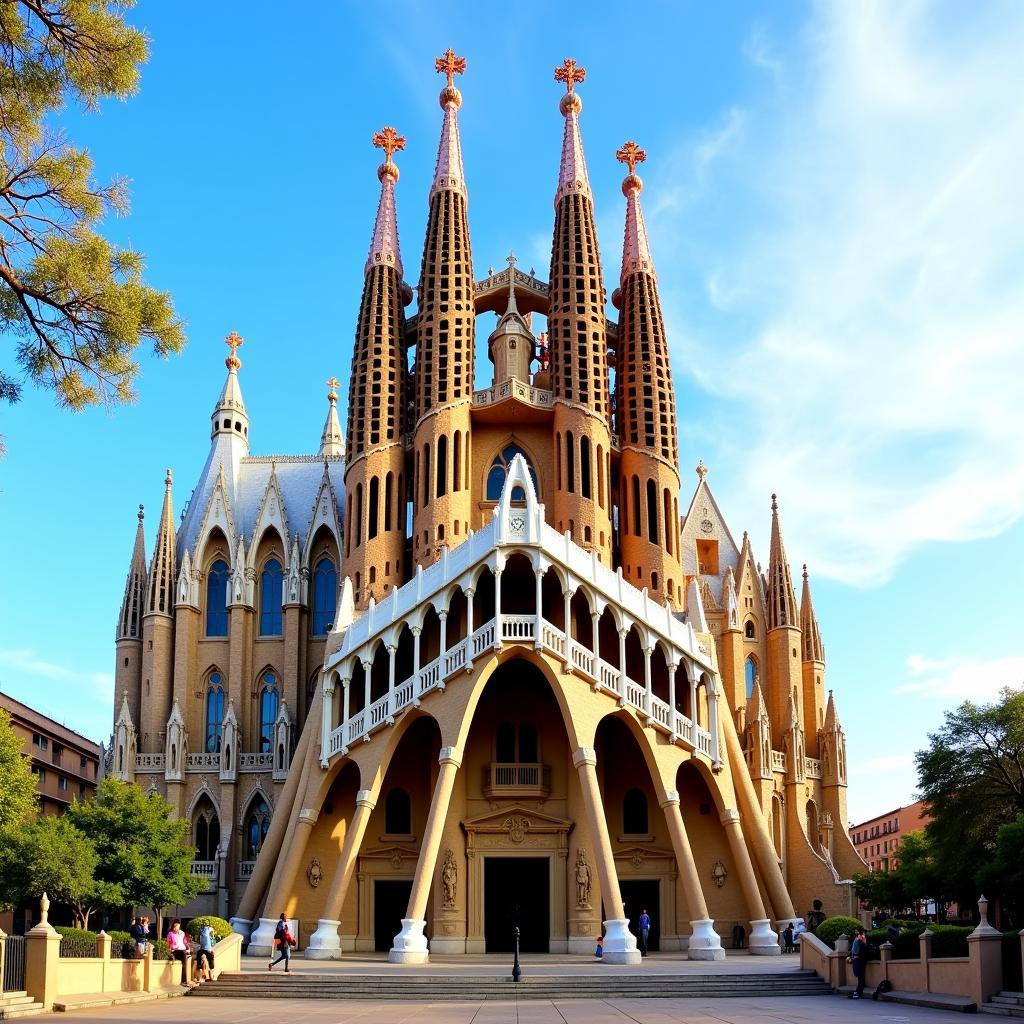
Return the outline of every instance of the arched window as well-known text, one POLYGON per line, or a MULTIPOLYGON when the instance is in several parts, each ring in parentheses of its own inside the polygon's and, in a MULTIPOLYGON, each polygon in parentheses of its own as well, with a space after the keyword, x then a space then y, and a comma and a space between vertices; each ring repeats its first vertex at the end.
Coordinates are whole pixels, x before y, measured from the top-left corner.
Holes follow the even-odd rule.
POLYGON ((638 475, 632 475, 632 531, 634 535, 638 537, 642 535, 640 515, 640 484, 638 475))
POLYGON ((634 788, 627 791, 623 801, 623 830, 625 834, 636 835, 646 835, 649 831, 647 798, 640 789, 634 788))
POLYGON ((648 479, 646 486, 646 495, 648 530, 648 538, 651 543, 657 545, 659 541, 657 488, 654 479, 648 479))
POLYGON ((391 835, 411 835, 411 801, 408 792, 401 788, 395 788, 388 793, 385 804, 385 832, 391 835))
POLYGON ((206 596, 206 635, 212 637, 225 637, 228 633, 227 592, 228 588, 229 570, 227 563, 222 559, 217 559, 208 570, 206 596))
POLYGON ((453 491, 459 491, 462 489, 461 468, 461 431, 455 431, 453 439, 452 457, 453 465, 452 479, 453 483, 453 491))
POLYGON ((270 827, 271 815, 267 804, 261 796, 257 796, 251 805, 245 824, 245 860, 256 860, 270 827))
POLYGON ((518 760, 523 763, 536 763, 538 759, 538 742, 537 731, 534 725, 528 721, 519 726, 518 760))
POLYGON ((259 635, 264 636, 280 636, 282 631, 283 572, 280 562, 274 557, 267 561, 261 574, 259 635))
POLYGON ((756 629, 753 620, 748 620, 745 624, 745 637, 748 639, 756 639, 756 629))
POLYGON ((757 667, 756 662, 752 655, 747 657, 745 665, 746 696, 748 700, 753 696, 754 689, 757 676, 757 667))
POLYGON ((312 624, 313 634, 317 636, 326 635, 335 619, 337 591, 337 573, 333 563, 328 557, 323 557, 315 565, 313 575, 313 607, 312 624))
POLYGON ((580 463, 581 495, 585 498, 591 498, 591 444, 589 438, 585 436, 581 436, 580 441, 580 463))
POLYGON ((375 538, 378 533, 379 507, 379 478, 375 474, 370 481, 368 493, 369 497, 368 504, 367 531, 367 540, 375 538))
POLYGON ((220 842, 220 830, 218 818, 213 808, 206 804, 196 817, 193 824, 194 844, 197 850, 196 859, 200 861, 214 861, 217 857, 217 853, 220 842))
POLYGON ((446 435, 441 435, 438 440, 437 445, 436 476, 436 496, 441 497, 447 493, 448 443, 446 435))
POLYGON ((384 511, 384 523, 383 528, 385 532, 391 531, 392 525, 392 505, 393 474, 389 471, 385 478, 384 511))
POLYGON ((220 751, 221 741, 221 728, 224 717, 224 694, 222 678, 220 672, 214 671, 209 676, 207 686, 206 702, 204 750, 208 753, 215 753, 220 751))
POLYGON ((575 440, 572 432, 567 432, 566 437, 566 490, 571 493, 575 493, 575 440))
MULTIPOLYGON (((488 474, 486 490, 487 500, 492 501, 499 501, 510 465, 517 454, 522 455, 526 462, 535 491, 539 494, 539 490, 536 473, 526 452, 517 445, 508 445, 495 456, 488 474)), ((522 488, 518 486, 513 489, 512 501, 525 501, 526 496, 522 488)))
POLYGON ((273 751, 273 735, 279 707, 279 693, 276 674, 268 670, 262 677, 259 693, 260 743, 260 751, 265 753, 273 751))

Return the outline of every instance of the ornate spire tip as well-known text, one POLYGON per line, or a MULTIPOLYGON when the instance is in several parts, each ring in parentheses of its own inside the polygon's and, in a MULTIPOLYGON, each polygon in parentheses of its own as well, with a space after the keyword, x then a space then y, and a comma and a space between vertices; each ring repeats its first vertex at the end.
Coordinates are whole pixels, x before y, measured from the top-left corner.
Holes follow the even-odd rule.
POLYGON ((139 503, 137 516, 140 523, 142 523, 144 519, 144 505, 139 503))
POLYGON ((232 331, 225 339, 225 343, 231 350, 231 355, 225 360, 225 364, 229 370, 236 371, 241 368, 242 364, 241 360, 237 357, 237 349, 244 345, 244 340, 236 331, 232 331))
POLYGON ((704 480, 709 471, 708 467, 704 463, 700 458, 695 470, 700 480, 704 480))
POLYGON ((338 395, 337 389, 340 383, 340 381, 333 375, 326 383, 329 388, 328 394, 327 396, 330 402, 336 402, 338 395))
POLYGON ((390 176, 394 182, 398 180, 398 169, 392 158, 394 153, 405 149, 406 138, 397 134, 396 130, 390 126, 386 126, 372 136, 372 143, 374 147, 383 149, 386 155, 385 162, 378 169, 378 179, 382 181, 385 176, 390 176))
POLYGON ((453 104, 457 108, 461 106, 462 98, 461 93, 454 84, 454 76, 465 72, 467 65, 466 57, 457 56, 452 49, 448 48, 441 57, 435 58, 435 68, 438 73, 446 75, 446 86, 440 93, 439 101, 442 108, 446 108, 449 104, 453 104))
POLYGON ((168 490, 172 485, 172 470, 168 467, 166 471, 165 482, 165 486, 168 490))
POLYGON ((808 572, 807 563, 803 563, 802 576, 804 582, 808 582, 808 572))
POLYGON ((778 508, 777 499, 777 495, 773 492, 771 496, 772 502, 771 508, 773 512, 777 512, 778 508))
POLYGON ((563 61, 562 65, 555 68, 554 73, 555 80, 565 84, 568 93, 573 93, 575 84, 585 81, 586 72, 585 68, 578 66, 574 59, 568 58, 563 61))

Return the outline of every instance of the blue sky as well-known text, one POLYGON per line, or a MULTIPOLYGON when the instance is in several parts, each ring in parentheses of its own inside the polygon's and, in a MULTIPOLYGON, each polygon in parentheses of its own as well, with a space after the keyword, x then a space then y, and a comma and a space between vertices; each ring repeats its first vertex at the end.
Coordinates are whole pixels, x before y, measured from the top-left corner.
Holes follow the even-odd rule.
POLYGON ((244 335, 242 380, 254 454, 314 452, 326 411, 324 380, 333 374, 347 382, 354 324, 378 187, 370 134, 387 123, 408 137, 397 193, 406 276, 415 282, 440 120, 433 57, 450 45, 469 59, 460 114, 477 277, 512 251, 546 277, 561 129, 553 67, 568 55, 587 67, 582 124, 608 287, 618 275, 624 208, 614 150, 630 137, 648 149, 643 200, 669 327, 679 411, 685 500, 698 457, 736 535, 746 529, 766 562, 771 491, 778 491, 793 574, 807 561, 851 757, 850 815, 855 821, 910 800, 915 785, 911 757, 948 707, 1024 682, 1015 573, 1024 562, 1024 403, 1020 399, 1024 281, 1024 107, 1020 106, 1024 11, 1018 4, 610 4, 550 17, 538 8, 418 4, 365 5, 325 4, 315 11, 283 4, 164 4, 143 0, 131 16, 153 39, 138 96, 63 118, 71 137, 91 150, 99 178, 130 177, 133 212, 105 226, 110 236, 147 254, 149 282, 172 293, 190 336, 187 352, 165 364, 145 354, 135 407, 67 415, 38 393, 0 415, 10 454, 0 466, 0 687, 100 740, 110 732, 114 626, 140 502, 146 503, 150 551, 166 466, 173 467, 180 510, 207 454, 209 413, 222 383, 228 331, 244 335))

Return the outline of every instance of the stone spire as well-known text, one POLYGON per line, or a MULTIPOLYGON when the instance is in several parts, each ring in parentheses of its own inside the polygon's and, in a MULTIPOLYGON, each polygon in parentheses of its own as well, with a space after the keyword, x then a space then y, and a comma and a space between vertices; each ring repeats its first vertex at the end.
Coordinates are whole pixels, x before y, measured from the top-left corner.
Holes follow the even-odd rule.
POLYGON ((839 718, 835 705, 833 690, 829 690, 829 694, 824 721, 823 731, 830 733, 843 731, 839 718))
POLYGON ((457 114, 462 102, 461 92, 454 86, 454 76, 465 72, 467 64, 465 57, 457 57, 450 47, 441 57, 434 59, 437 72, 445 75, 447 83, 440 95, 440 104, 444 112, 441 135, 433 180, 430 192, 430 199, 437 192, 448 189, 459 192, 467 201, 457 114))
POLYGON ((238 375, 242 362, 236 352, 244 343, 244 339, 233 330, 224 341, 231 350, 231 355, 224 361, 228 371, 223 388, 211 417, 212 424, 211 437, 216 441, 219 435, 226 435, 240 441, 246 453, 248 449, 248 432, 249 420, 242 395, 238 375))
POLYGON ((646 161, 646 152, 633 141, 627 141, 616 153, 616 158, 628 166, 629 172, 621 187, 627 201, 622 266, 620 278, 620 284, 631 274, 640 272, 655 275, 640 199, 643 184, 642 180, 635 172, 636 164, 646 161))
POLYGON ((759 679, 755 678, 755 680, 752 692, 747 702, 747 722, 750 723, 763 720, 767 725, 769 721, 769 717, 759 679))
POLYGON ((394 128, 387 126, 373 136, 373 145, 385 151, 386 159, 377 172, 381 187, 377 213, 364 273, 377 265, 394 266, 401 280, 403 271, 399 243, 394 189, 399 177, 399 171, 392 158, 394 153, 405 149, 405 137, 398 136, 394 128))
POLYGON ((138 522, 134 546, 118 621, 116 639, 142 640, 142 620, 146 582, 146 570, 145 547, 143 527, 144 521, 144 506, 138 505, 138 522))
POLYGON ((173 612, 176 576, 175 563, 175 529, 172 494, 172 473, 168 468, 165 479, 165 494, 152 561, 150 565, 148 581, 148 594, 146 602, 145 615, 155 614, 171 616, 173 612))
POLYGON ((337 388, 340 383, 336 377, 331 377, 327 382, 329 389, 328 394, 329 408, 327 417, 321 438, 319 455, 324 458, 334 458, 339 457, 343 454, 344 446, 344 438, 341 431, 337 410, 337 388))
POLYGON ((799 623, 795 593, 792 581, 790 566, 786 557, 778 511, 777 496, 772 494, 772 522, 769 565, 767 580, 767 626, 769 630, 782 627, 797 628, 799 623))
POLYGON ((800 608, 800 624, 802 632, 803 654, 803 660, 807 662, 825 662, 824 648, 822 642, 818 623, 812 602, 806 563, 803 567, 803 584, 800 608))
POLYGON ((567 91, 560 101, 560 109, 565 119, 558 185, 554 200, 556 208, 559 202, 565 195, 581 193, 594 202, 585 161, 578 118, 583 102, 575 91, 575 85, 585 80, 586 71, 571 59, 567 59, 555 71, 555 80, 566 84, 567 91))

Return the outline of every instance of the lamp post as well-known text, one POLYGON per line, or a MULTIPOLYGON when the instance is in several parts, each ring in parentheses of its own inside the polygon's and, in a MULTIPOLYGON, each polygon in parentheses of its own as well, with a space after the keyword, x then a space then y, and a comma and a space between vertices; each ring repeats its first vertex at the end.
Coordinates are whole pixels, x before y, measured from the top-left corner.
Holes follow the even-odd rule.
POLYGON ((518 926, 514 926, 514 959, 512 973, 512 982, 517 983, 520 981, 522 973, 519 957, 519 950, 520 930, 518 926))

